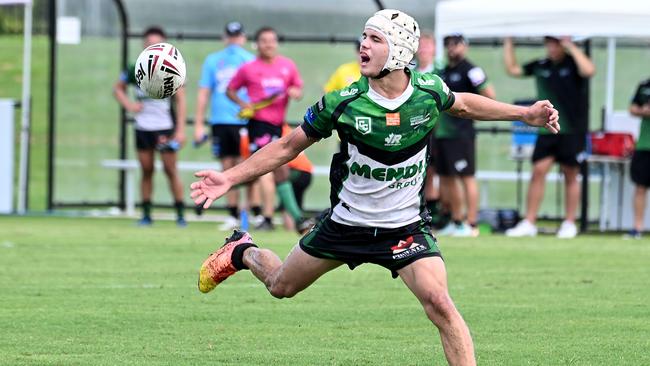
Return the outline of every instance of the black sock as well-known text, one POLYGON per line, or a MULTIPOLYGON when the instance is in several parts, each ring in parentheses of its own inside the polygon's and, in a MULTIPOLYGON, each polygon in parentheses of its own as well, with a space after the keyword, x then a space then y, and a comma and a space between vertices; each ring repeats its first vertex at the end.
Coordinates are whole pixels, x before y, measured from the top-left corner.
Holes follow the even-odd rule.
POLYGON ((143 215, 144 218, 151 218, 151 211, 152 205, 151 201, 147 200, 148 201, 142 201, 142 205, 143 215))
POLYGON ((245 243, 239 245, 235 247, 232 253, 231 258, 234 267, 238 270, 249 269, 243 262, 243 255, 245 250, 251 247, 257 248, 257 245, 250 243, 245 243))
POLYGON ((270 217, 264 217, 264 221, 267 223, 272 224, 272 218, 270 217))
POLYGON ((230 215, 231 216, 237 219, 238 217, 238 210, 237 206, 228 206, 227 208, 230 215))
POLYGON ((254 216, 259 216, 261 213, 261 206, 253 206, 251 207, 251 211, 253 215, 254 216))
POLYGON ((461 226, 462 224, 462 220, 453 220, 453 223, 457 226, 461 226))
POLYGON ((177 217, 178 219, 182 219, 184 216, 184 206, 185 208, 183 201, 176 201, 174 204, 175 210, 176 208, 177 217))
POLYGON ((473 223, 469 223, 469 224, 472 228, 476 228, 477 227, 477 223, 475 222, 473 223))

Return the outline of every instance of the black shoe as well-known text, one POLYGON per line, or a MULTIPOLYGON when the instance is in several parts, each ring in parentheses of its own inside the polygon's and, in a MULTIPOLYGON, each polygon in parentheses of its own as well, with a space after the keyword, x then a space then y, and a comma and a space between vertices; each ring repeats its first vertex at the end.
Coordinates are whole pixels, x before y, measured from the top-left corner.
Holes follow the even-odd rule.
POLYGON ((296 230, 300 235, 304 235, 310 231, 315 224, 316 222, 314 218, 302 218, 297 221, 295 226, 296 230))
POLYGON ((267 220, 265 220, 256 226, 255 225, 255 230, 262 231, 272 231, 275 229, 273 223, 267 220))

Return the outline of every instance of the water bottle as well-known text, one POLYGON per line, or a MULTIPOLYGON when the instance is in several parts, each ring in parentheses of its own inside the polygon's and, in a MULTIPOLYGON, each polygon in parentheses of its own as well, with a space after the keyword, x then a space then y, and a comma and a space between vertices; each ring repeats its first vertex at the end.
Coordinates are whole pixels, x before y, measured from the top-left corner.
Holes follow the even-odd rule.
POLYGON ((249 227, 248 216, 247 211, 246 209, 242 209, 240 212, 240 226, 241 230, 246 231, 248 231, 249 227))

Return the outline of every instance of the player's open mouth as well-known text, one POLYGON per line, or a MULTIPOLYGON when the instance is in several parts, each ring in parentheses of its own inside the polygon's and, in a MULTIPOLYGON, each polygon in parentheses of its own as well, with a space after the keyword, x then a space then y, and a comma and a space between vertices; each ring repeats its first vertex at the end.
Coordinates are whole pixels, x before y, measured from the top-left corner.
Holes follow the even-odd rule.
POLYGON ((370 57, 365 54, 360 54, 360 63, 363 67, 363 65, 367 65, 370 60, 370 57))

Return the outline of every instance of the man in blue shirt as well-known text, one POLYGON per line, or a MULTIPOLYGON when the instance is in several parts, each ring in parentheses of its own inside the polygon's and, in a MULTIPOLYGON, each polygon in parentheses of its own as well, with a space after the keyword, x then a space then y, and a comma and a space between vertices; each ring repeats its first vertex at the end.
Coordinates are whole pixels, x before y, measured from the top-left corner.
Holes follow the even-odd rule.
MULTIPOLYGON (((209 99, 210 103, 210 113, 207 119, 211 126, 212 132, 212 150, 215 157, 220 159, 224 170, 232 167, 240 161, 240 136, 241 130, 246 128, 247 121, 238 117, 240 107, 229 99, 225 94, 228 84, 241 65, 254 59, 254 55, 243 48, 246 38, 242 24, 236 21, 227 24, 225 28, 224 39, 226 47, 221 51, 210 54, 204 61, 197 99, 194 136, 195 142, 201 142, 205 137, 205 112, 209 99)), ((238 208, 239 196, 237 190, 233 190, 227 196, 227 205, 230 216, 221 228, 226 231, 238 226, 238 208)), ((246 90, 241 90, 239 97, 247 101, 246 90)))

